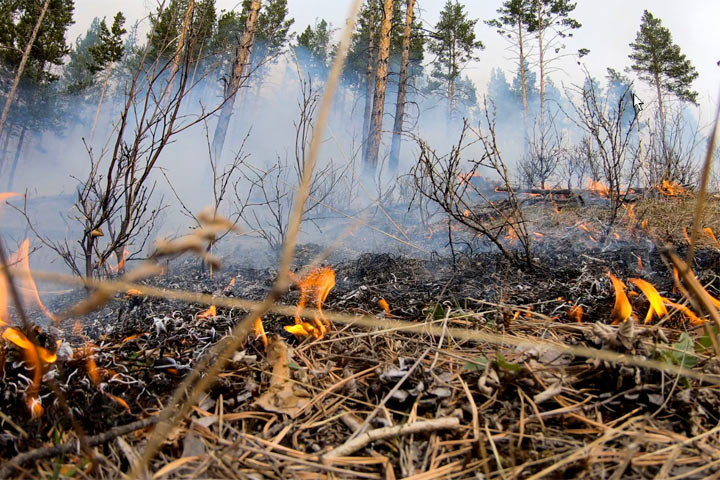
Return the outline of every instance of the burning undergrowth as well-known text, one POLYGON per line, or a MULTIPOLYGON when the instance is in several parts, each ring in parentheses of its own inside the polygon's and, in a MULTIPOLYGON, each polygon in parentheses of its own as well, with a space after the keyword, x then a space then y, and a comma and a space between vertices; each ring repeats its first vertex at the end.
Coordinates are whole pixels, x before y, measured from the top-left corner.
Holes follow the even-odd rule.
MULTIPOLYGON (((380 475, 467 477, 474 471, 572 476, 622 470, 626 477, 640 477, 661 471, 708 473, 708 460, 717 447, 707 433, 715 428, 720 399, 712 382, 719 367, 713 353, 711 337, 682 310, 697 311, 686 305, 660 252, 641 242, 611 240, 568 248, 568 243, 547 242, 536 253, 533 269, 518 268, 498 253, 486 252, 447 258, 422 259, 388 254, 367 254, 294 273, 294 283, 277 302, 291 308, 262 317, 269 344, 252 334, 180 427, 168 437, 152 469, 165 475, 205 477, 262 471, 268 477, 313 474, 374 478, 380 475), (688 368, 695 376, 680 376, 631 362, 624 364, 567 352, 567 347, 635 356, 667 366, 688 368), (377 319, 376 328, 365 330, 317 317, 295 318, 303 305, 377 319), (611 326, 619 295, 608 273, 622 283, 628 321, 611 326), (496 343, 459 338, 450 333, 455 329, 515 339, 496 343), (657 291, 667 309, 644 324, 647 312, 658 305, 649 299, 647 286, 642 278, 657 291), (393 321, 413 321, 421 330, 405 334, 393 321), (297 337, 284 327, 305 325, 297 337)), ((252 269, 230 263, 212 277, 193 261, 175 262, 164 274, 142 281, 135 289, 120 292, 78 326, 72 321, 34 331, 37 343, 58 359, 44 359, 42 381, 36 382, 34 364, 21 343, 7 337, 3 352, 3 411, 2 442, 6 460, 23 451, 41 451, 36 471, 71 476, 92 465, 73 448, 54 452, 51 445, 72 445, 73 427, 54 387, 63 392, 67 406, 90 440, 109 435, 97 445, 100 472, 111 478, 134 462, 132 452, 141 448, 155 413, 163 408, 172 392, 211 347, 225 338, 248 309, 221 305, 220 298, 261 301, 271 289, 278 272, 272 268, 252 269), (214 306, 145 294, 153 287, 215 295, 214 306), (33 386, 45 411, 33 417, 33 386), (123 425, 135 425, 132 435, 121 437, 123 425)), ((698 251, 695 271, 712 296, 720 254, 711 248, 698 251)), ((85 295, 80 291, 50 303, 49 311, 64 311, 85 295)))

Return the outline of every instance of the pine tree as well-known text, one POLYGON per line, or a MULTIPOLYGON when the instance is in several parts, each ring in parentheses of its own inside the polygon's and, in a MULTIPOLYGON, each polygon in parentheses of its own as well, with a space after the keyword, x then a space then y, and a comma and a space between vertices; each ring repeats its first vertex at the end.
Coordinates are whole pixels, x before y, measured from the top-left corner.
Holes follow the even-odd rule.
POLYGON ((287 0, 269 0, 263 8, 258 17, 256 35, 256 40, 259 48, 255 50, 258 54, 257 56, 262 59, 275 56, 286 47, 290 39, 288 34, 290 28, 294 22, 294 18, 288 18, 288 13, 287 0))
POLYGON ((229 81, 226 82, 224 92, 224 102, 222 106, 214 134, 212 145, 212 155, 216 162, 220 161, 230 120, 238 91, 242 83, 247 80, 247 68, 251 58, 259 12, 261 7, 261 0, 252 0, 243 30, 242 38, 237 50, 235 59, 233 63, 229 81))
MULTIPOLYGON (((538 42, 538 64, 540 71, 540 115, 544 117, 545 105, 545 82, 549 73, 548 68, 549 64, 558 57, 551 54, 557 54, 566 46, 561 41, 565 38, 573 36, 572 31, 581 27, 580 22, 568 16, 578 5, 567 0, 531 0, 529 17, 527 27, 529 31, 535 34, 538 42)), ((577 54, 582 57, 588 53, 588 49, 580 49, 577 54)))
POLYGON ((415 0, 407 0, 406 7, 406 20, 403 32, 403 37, 401 63, 396 104, 393 132, 389 160, 389 165, 390 171, 394 171, 398 169, 401 138, 403 131, 403 126, 405 110, 405 105, 408 83, 410 56, 410 51, 412 36, 412 29, 414 17, 414 10, 415 0))
MULTIPOLYGON (((154 31, 147 33, 152 42, 149 57, 153 59, 159 57, 171 59, 175 56, 188 9, 191 0, 171 0, 166 7, 149 16, 154 27, 154 31)), ((191 27, 193 49, 197 50, 209 45, 213 36, 216 19, 215 0, 192 0, 195 4, 191 7, 192 12, 191 27)))
POLYGON ((641 25, 634 42, 630 44, 632 52, 629 56, 633 62, 631 69, 637 73, 640 79, 652 85, 656 89, 659 111, 664 124, 664 118, 663 99, 665 95, 671 95, 681 100, 696 104, 698 93, 692 90, 692 83, 699 75, 691 63, 681 51, 679 46, 673 43, 671 33, 667 28, 663 27, 660 19, 653 16, 649 11, 645 10, 642 19, 641 25))
MULTIPOLYGON (((59 125, 63 116, 63 110, 58 100, 59 96, 51 94, 50 89, 52 85, 59 77, 53 68, 61 66, 70 49, 65 40, 66 29, 73 23, 74 0, 50 0, 43 18, 40 24, 23 70, 21 79, 23 87, 11 108, 3 114, 13 112, 7 127, 16 126, 19 130, 16 151, 10 173, 7 189, 12 190, 14 177, 27 131, 36 132, 59 125)), ((24 52, 31 39, 46 2, 24 1, 6 1, 0 3, 0 54, 0 62, 10 78, 14 78, 19 71, 24 52)), ((12 128, 5 128, 3 134, 12 135, 12 128)), ((2 124, 7 116, 3 115, 2 124)))
POLYGON ((526 45, 528 33, 528 26, 532 21, 531 0, 506 0, 501 7, 497 10, 498 18, 486 22, 486 24, 497 29, 497 32, 511 43, 511 47, 515 52, 517 56, 518 69, 520 77, 520 88, 522 100, 522 104, 524 116, 527 116, 528 108, 526 79, 527 73, 527 49, 526 45))
POLYGON ((374 175, 377 167, 382 131, 382 126, 386 91, 387 87, 389 59, 390 55, 390 42, 393 12, 393 0, 384 0, 383 16, 380 28, 377 59, 377 65, 375 77, 375 88, 373 100, 373 105, 368 134, 368 144, 363 166, 364 173, 369 176, 374 175))
POLYGON ((61 82, 63 91, 72 94, 80 93, 94 84, 94 76, 88 67, 93 61, 89 48, 97 43, 99 38, 101 20, 98 17, 94 18, 84 36, 78 36, 68 56, 69 59, 63 70, 61 82))
MULTIPOLYGON (((51 66, 62 66, 64 57, 71 51, 65 40, 65 33, 68 27, 74 23, 72 18, 74 7, 74 0, 52 0, 38 33, 29 58, 22 76, 35 82, 52 82, 59 78, 57 74, 52 71, 51 66)), ((4 18, 0 23, 0 60, 9 71, 15 72, 19 64, 27 42, 30 37, 42 7, 42 2, 26 1, 17 1, 13 2, 5 1, 0 8, 0 12, 4 18)))
POLYGON ((445 95, 448 99, 450 112, 454 111, 456 99, 456 83, 460 76, 463 69, 469 62, 478 58, 475 53, 479 49, 484 49, 483 43, 476 39, 474 29, 478 19, 468 19, 464 6, 457 1, 447 0, 434 31, 429 41, 428 48, 436 57, 432 76, 446 86, 445 95))
POLYGON ((325 19, 316 20, 315 26, 308 26, 297 38, 297 46, 303 48, 305 54, 309 55, 311 64, 316 68, 325 68, 327 65, 330 47, 330 25, 325 19))
POLYGON ((123 36, 128 31, 124 28, 125 18, 122 12, 118 12, 114 18, 112 28, 108 29, 104 18, 101 22, 100 21, 97 42, 92 44, 88 48, 88 53, 91 55, 92 59, 88 67, 92 74, 105 70, 111 64, 121 59, 125 51, 123 36))

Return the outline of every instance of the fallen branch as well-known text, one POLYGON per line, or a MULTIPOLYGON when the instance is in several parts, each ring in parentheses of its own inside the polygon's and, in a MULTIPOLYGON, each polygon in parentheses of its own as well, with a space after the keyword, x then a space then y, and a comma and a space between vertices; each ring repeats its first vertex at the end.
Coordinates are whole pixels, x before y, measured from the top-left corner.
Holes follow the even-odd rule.
MULTIPOLYGON (((78 451, 78 440, 72 440, 56 446, 40 448, 19 454, 0 468, 0 478, 9 478, 15 468, 18 468, 25 463, 51 457, 78 451)), ((105 432, 92 436, 86 437, 87 444, 92 447, 105 443, 116 438, 137 430, 156 424, 159 419, 157 415, 124 425, 115 427, 105 432)))
POLYGON ((399 425, 371 430, 362 434, 356 438, 350 440, 339 447, 331 451, 324 455, 323 459, 329 459, 352 455, 352 454, 368 445, 369 443, 390 438, 401 435, 405 435, 442 430, 454 430, 459 428, 460 422, 457 417, 444 417, 432 420, 416 422, 412 424, 399 425))

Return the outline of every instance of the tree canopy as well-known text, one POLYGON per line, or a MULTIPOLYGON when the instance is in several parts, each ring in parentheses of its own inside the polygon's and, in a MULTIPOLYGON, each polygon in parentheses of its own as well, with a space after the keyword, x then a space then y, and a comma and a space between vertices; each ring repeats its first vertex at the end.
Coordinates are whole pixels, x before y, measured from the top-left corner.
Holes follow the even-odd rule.
POLYGON ((642 19, 641 25, 634 42, 630 44, 632 51, 629 56, 633 63, 631 68, 638 76, 642 80, 649 83, 660 92, 668 93, 684 101, 688 101, 696 104, 698 93, 692 90, 692 83, 698 77, 698 73, 677 44, 674 43, 669 29, 663 26, 661 20, 653 16, 649 11, 645 10, 642 19))

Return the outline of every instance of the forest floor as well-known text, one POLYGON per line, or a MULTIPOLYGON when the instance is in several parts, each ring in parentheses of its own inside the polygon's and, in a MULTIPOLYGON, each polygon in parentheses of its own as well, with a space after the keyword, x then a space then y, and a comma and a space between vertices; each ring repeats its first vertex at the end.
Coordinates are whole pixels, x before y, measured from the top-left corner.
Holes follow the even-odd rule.
MULTIPOLYGON (((322 308, 332 325, 322 339, 298 337, 285 332, 302 292, 293 287, 276 302, 292 309, 263 317, 270 345, 253 335, 234 353, 211 386, 169 434, 147 468, 153 478, 708 478, 720 474, 720 362, 711 342, 718 328, 691 322, 694 309, 678 291, 660 242, 672 243, 684 254, 684 228, 691 223, 692 200, 636 203, 632 220, 626 214, 604 240, 600 241, 601 208, 550 214, 539 207, 526 213, 537 235, 532 268, 517 268, 493 251, 429 259, 375 252, 330 262, 336 281, 322 308), (607 272, 624 281, 634 320, 611 326, 617 296, 607 272), (651 302, 631 278, 641 278, 651 283, 672 308, 644 323, 651 302)), ((261 301, 278 274, 273 268, 249 268, 230 260, 212 278, 192 259, 178 262, 164 275, 142 281, 142 286, 211 295, 220 300, 214 312, 207 305, 138 292, 120 292, 86 318, 80 330, 71 322, 39 332, 39 340, 51 350, 60 338, 72 351, 47 367, 39 393, 45 412, 36 419, 29 415, 26 392, 34 372, 23 351, 8 341, 2 348, 0 431, 0 478, 121 478, 142 454, 158 418, 176 387, 248 311, 232 300, 261 301), (94 462, 77 446, 78 426, 94 455, 94 462)), ((704 232, 693 270, 710 295, 719 295, 720 250, 713 235, 704 232)), ((57 299, 51 308, 63 311, 85 295, 80 290, 57 299)), ((720 228, 717 204, 711 203, 705 227, 720 228)), ((307 246, 308 257, 318 249, 307 246)))

